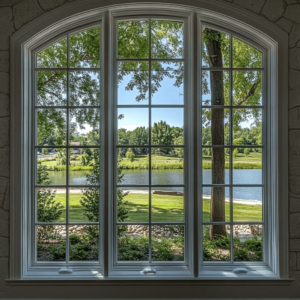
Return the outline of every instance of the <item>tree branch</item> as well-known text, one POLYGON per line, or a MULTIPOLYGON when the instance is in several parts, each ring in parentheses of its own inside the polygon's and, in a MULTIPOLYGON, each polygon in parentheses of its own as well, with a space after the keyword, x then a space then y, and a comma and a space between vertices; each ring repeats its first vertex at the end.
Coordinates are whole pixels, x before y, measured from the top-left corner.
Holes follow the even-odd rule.
POLYGON ((262 80, 257 80, 252 86, 249 91, 244 98, 241 99, 237 104, 237 106, 239 106, 243 103, 249 98, 253 95, 254 95, 257 87, 261 81, 262 80))

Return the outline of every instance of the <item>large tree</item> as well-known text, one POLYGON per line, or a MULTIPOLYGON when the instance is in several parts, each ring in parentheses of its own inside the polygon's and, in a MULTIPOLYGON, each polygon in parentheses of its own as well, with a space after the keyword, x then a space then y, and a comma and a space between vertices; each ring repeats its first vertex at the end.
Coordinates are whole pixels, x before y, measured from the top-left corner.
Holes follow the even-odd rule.
MULTIPOLYGON (((204 28, 203 32, 203 43, 202 48, 203 60, 207 63, 210 68, 218 68, 229 67, 232 58, 234 67, 257 67, 260 62, 259 57, 261 55, 258 51, 246 44, 238 40, 234 39, 233 52, 233 57, 229 58, 229 38, 223 33, 208 28, 204 28)), ((202 90, 207 94, 210 92, 211 98, 211 105, 217 107, 210 110, 204 110, 204 120, 209 120, 211 139, 211 145, 226 145, 224 139, 226 135, 225 115, 229 113, 229 110, 223 109, 222 106, 229 105, 229 97, 230 89, 229 76, 224 72, 219 70, 210 70, 210 82, 208 83, 203 75, 203 85, 202 90)), ((258 105, 261 99, 261 95, 259 88, 261 85, 261 77, 260 73, 251 71, 248 72, 238 71, 233 73, 233 105, 239 106, 248 105, 258 105)), ((212 222, 225 222, 225 187, 212 187, 211 192, 211 214, 210 218, 212 222)), ((225 184, 225 153, 223 148, 217 147, 213 147, 211 152, 212 166, 212 184, 225 184)), ((246 109, 234 110, 232 123, 234 127, 238 127, 240 122, 246 121, 249 116, 254 117, 259 117, 259 110, 250 110, 246 109)), ((210 236, 211 240, 215 235, 226 235, 226 230, 225 225, 212 225, 210 228, 210 236)))

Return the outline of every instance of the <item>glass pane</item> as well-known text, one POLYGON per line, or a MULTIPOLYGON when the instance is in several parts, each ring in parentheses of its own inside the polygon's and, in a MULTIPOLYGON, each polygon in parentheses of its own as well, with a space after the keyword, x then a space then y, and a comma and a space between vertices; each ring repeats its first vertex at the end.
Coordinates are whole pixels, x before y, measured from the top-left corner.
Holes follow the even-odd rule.
POLYGON ((233 41, 233 45, 232 49, 233 53, 233 67, 236 68, 261 68, 262 66, 262 53, 256 49, 246 43, 245 43, 238 39, 234 38, 231 40, 233 41))
POLYGON ((155 20, 156 21, 151 21, 151 49, 152 55, 151 53, 152 58, 168 59, 177 58, 183 58, 183 23, 179 22, 155 20))
POLYGON ((51 148, 36 148, 37 154, 37 184, 42 185, 66 185, 66 150, 59 148, 55 149, 51 148))
POLYGON ((174 187, 166 188, 152 188, 151 202, 152 206, 151 205, 152 221, 155 222, 184 222, 184 188, 174 187))
POLYGON ((203 261, 230 261, 231 257, 230 242, 230 225, 203 225, 203 261), (224 234, 219 234, 212 235, 214 231, 220 231, 224 234))
MULTIPOLYGON (((262 109, 257 109, 242 108, 238 109, 232 109, 233 117, 233 145, 257 145, 262 146, 262 109)), ((232 155, 238 158, 241 151, 238 150, 232 155)), ((254 151, 261 152, 261 149, 253 149, 254 151)))
POLYGON ((184 225, 154 225, 151 230, 152 240, 152 261, 184 261, 184 225))
POLYGON ((70 129, 69 136, 70 140, 69 144, 76 142, 83 146, 88 145, 100 145, 100 110, 95 108, 83 108, 79 109, 70 109, 69 116, 70 123, 69 126, 69 131, 70 129))
POLYGON ((129 105, 148 104, 149 98, 149 62, 137 62, 118 62, 118 105, 129 105))
POLYGON ((205 67, 225 67, 225 68, 229 67, 230 57, 230 40, 229 35, 224 33, 217 30, 212 29, 204 27, 202 27, 202 66, 205 67))
POLYGON ((63 71, 37 71, 37 106, 65 106, 67 103, 67 72, 63 71))
POLYGON ((70 36, 70 66, 80 68, 100 68, 100 28, 96 27, 85 30, 81 31, 70 36))
POLYGON ((74 188, 69 190, 69 222, 99 222, 99 194, 100 192, 98 188, 88 188, 86 189, 74 188))
MULTIPOLYGON (((100 152, 99 148, 71 148, 69 156, 69 185, 99 185, 100 160, 100 152)), ((72 142, 73 145, 76 142, 72 142)))
POLYGON ((230 178, 229 174, 230 170, 230 148, 202 148, 202 178, 203 184, 229 184, 229 180, 230 178))
POLYGON ((68 39, 64 38, 59 41, 51 45, 37 54, 37 67, 40 68, 66 68, 67 66, 67 40, 68 39))
POLYGON ((165 147, 163 148, 152 148, 151 161, 151 181, 153 185, 180 185, 184 184, 184 148, 177 148, 165 147))
POLYGON ((129 188, 123 187, 125 188, 118 188, 117 191, 118 218, 118 222, 149 222, 149 188, 138 188, 140 187, 129 188))
POLYGON ((148 118, 148 114, 149 110, 144 108, 118 108, 118 145, 128 145, 132 142, 137 142, 141 145, 145 145, 149 143, 148 129, 149 125, 148 118), (139 139, 135 140, 134 137, 135 136, 139 135, 139 139))
POLYGON ((250 222, 262 222, 262 187, 233 187, 233 221, 250 222))
POLYGON ((152 108, 152 145, 183 145, 183 137, 184 115, 184 110, 181 108, 152 108))
POLYGON ((36 189, 36 196, 37 222, 66 222, 66 189, 56 189, 50 188, 40 188, 36 189))
POLYGON ((262 184, 262 148, 235 148, 233 151, 233 184, 262 184))
POLYGON ((229 109, 219 109, 213 108, 215 109, 202 109, 202 143, 205 147, 205 145, 230 145, 230 136, 229 109))
POLYGON ((66 257, 66 227, 61 225, 36 225, 37 249, 37 261, 65 261, 66 257))
POLYGON ((203 221, 206 222, 225 222, 223 221, 230 222, 230 187, 203 187, 202 203, 203 207, 202 206, 203 212, 203 221), (216 201, 212 202, 212 199, 216 201), (212 196, 213 193, 213 198, 212 196))
POLYGON ((202 71, 202 105, 230 105, 230 76, 228 71, 202 71))
POLYGON ((262 105, 262 72, 258 71, 233 71, 233 89, 232 93, 233 101, 233 105, 240 106, 253 106, 262 105))
POLYGON ((78 106, 83 105, 87 106, 91 105, 95 106, 100 105, 100 72, 86 71, 75 71, 70 73, 70 106, 78 106))
POLYGON ((143 21, 133 20, 131 21, 122 21, 118 22, 118 58, 132 58, 136 59, 141 58, 149 58, 149 21, 143 21))
POLYGON ((149 226, 141 225, 119 225, 117 227, 118 241, 117 239, 118 245, 117 261, 149 261, 149 226))
POLYGON ((184 63, 182 62, 173 63, 169 62, 152 62, 151 88, 151 103, 155 105, 163 104, 166 105, 168 104, 173 105, 184 105, 184 90, 183 86, 184 70, 184 63))
POLYGON ((99 225, 74 225, 69 227, 69 238, 70 244, 69 251, 70 249, 69 255, 70 261, 98 261, 99 245, 99 225))
POLYGON ((118 148, 118 171, 119 177, 118 184, 129 185, 149 185, 149 148, 118 148))
POLYGON ((37 109, 37 145, 46 146, 53 146, 55 145, 60 146, 66 144, 66 109, 37 109))
POLYGON ((233 243, 234 251, 234 261, 263 261, 263 225, 233 225, 233 235, 234 245, 233 243))

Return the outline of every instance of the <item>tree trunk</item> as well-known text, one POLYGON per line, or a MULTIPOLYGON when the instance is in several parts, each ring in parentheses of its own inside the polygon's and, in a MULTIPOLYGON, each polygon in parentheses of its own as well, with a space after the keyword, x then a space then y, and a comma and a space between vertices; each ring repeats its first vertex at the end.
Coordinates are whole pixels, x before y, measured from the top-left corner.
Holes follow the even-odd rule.
MULTIPOLYGON (((221 47, 221 37, 219 32, 206 28, 203 34, 207 36, 205 40, 210 67, 223 67, 223 62, 221 47)), ((225 187, 212 187, 211 192, 211 222, 225 222, 225 187)), ((224 148, 212 148, 212 184, 225 184, 225 176, 224 172, 225 166, 225 155, 224 148)), ((212 145, 224 145, 224 109, 212 109, 211 120, 211 135, 212 145)), ((223 71, 210 71, 211 105, 224 105, 224 98, 223 75, 223 71)), ((210 225, 210 240, 216 235, 221 235, 226 236, 226 230, 225 225, 210 225)))

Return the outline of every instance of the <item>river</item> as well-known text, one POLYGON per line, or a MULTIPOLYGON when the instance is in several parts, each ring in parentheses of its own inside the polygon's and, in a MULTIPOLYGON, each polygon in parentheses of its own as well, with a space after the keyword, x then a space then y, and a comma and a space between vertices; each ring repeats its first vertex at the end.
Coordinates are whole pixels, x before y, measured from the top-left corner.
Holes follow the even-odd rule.
MULTIPOLYGON (((183 185, 183 170, 152 170, 152 185, 183 185)), ((262 184, 262 169, 244 169, 242 170, 233 170, 233 184, 262 184)), ((122 185, 147 185, 149 182, 148 170, 123 170, 124 177, 123 178, 122 185)), ((235 187, 233 190, 233 198, 237 199, 254 200, 262 200, 262 187, 235 187)), ((86 185, 86 176, 85 178, 86 171, 74 171, 70 173, 70 185, 86 185)), ((62 185, 66 184, 66 171, 51 171, 48 173, 53 185, 62 185)), ((203 170, 203 184, 211 184, 211 170, 203 170)), ((172 187, 168 188, 164 187, 159 190, 183 191, 183 188, 179 187, 172 187)), ((211 187, 203 187, 203 195, 211 195, 211 187)), ((229 184, 229 170, 225 170, 225 182, 229 184)), ((230 198, 230 191, 228 187, 225 190, 226 197, 230 198)), ((137 186, 135 190, 139 189, 137 186)))

